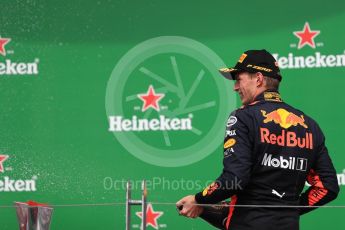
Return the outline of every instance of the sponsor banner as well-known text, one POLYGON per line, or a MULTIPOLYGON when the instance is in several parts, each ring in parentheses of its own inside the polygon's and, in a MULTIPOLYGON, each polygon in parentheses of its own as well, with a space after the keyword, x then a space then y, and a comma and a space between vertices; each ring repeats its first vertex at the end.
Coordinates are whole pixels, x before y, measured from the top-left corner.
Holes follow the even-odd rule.
POLYGON ((1 38, 1 36, 0 35, 0 76, 4 75, 7 76, 12 76, 21 75, 19 76, 28 75, 38 75, 39 73, 39 60, 38 58, 34 58, 34 60, 30 62, 20 61, 14 61, 8 57, 14 53, 14 51, 12 50, 7 51, 7 47, 11 40, 10 38, 1 38), (1 58, 2 55, 3 58, 1 58))
MULTIPOLYGON (((169 118, 163 115, 159 115, 158 118, 153 118, 149 119, 145 118, 139 118, 135 115, 128 119, 124 118, 121 116, 109 116, 109 132, 118 132, 141 131, 175 131, 182 130, 184 131, 193 129, 192 122, 193 114, 188 114, 188 117, 184 118, 169 118)), ((159 103, 160 100, 166 96, 162 93, 156 93, 154 87, 150 85, 146 94, 137 93, 137 98, 141 100, 142 102, 141 112, 145 112, 147 110, 151 108, 157 112, 161 110, 161 107, 159 103)), ((167 109, 167 107, 164 108, 167 109)))
MULTIPOLYGON (((151 227, 154 229, 158 229, 167 228, 167 224, 163 224, 159 222, 159 218, 163 216, 164 214, 164 212, 154 210, 153 205, 149 203, 147 206, 146 213, 146 227, 151 227)), ((142 219, 143 215, 143 213, 141 212, 136 212, 136 216, 142 219)), ((135 228, 141 228, 140 224, 133 224, 132 227, 135 228)))
MULTIPOLYGON (((38 177, 34 175, 31 179, 14 179, 7 176, 0 178, 0 192, 33 192, 37 191, 36 184, 37 178, 38 177)), ((14 170, 10 167, 4 167, 4 162, 9 159, 9 155, 0 155, 0 173, 5 173, 5 171, 11 171, 14 170)))
POLYGON ((28 180, 21 180, 19 179, 15 180, 6 176, 1 179, 0 180, 0 192, 33 192, 37 190, 36 187, 36 182, 37 178, 35 175, 32 179, 28 180))
POLYGON ((114 132, 142 131, 165 131, 176 130, 174 131, 181 130, 192 130, 192 113, 186 118, 168 118, 162 115, 161 115, 156 120, 155 118, 149 119, 138 119, 137 116, 134 116, 130 119, 125 119, 121 116, 109 116, 109 131, 114 132))
MULTIPOLYGON (((235 94, 225 79, 219 76, 218 69, 226 64, 210 49, 197 41, 183 37, 169 36, 164 36, 150 39, 139 44, 127 52, 116 65, 107 84, 105 105, 108 125, 107 129, 128 152, 141 160, 154 165, 169 167, 176 167, 194 163, 213 153, 218 148, 222 141, 223 133, 218 130, 223 130, 225 124, 230 126, 236 123, 237 118, 232 115, 226 124, 227 115, 236 105, 235 94), (207 95, 209 91, 218 92, 207 95)), ((235 132, 230 132, 229 135, 235 135, 235 132)))
MULTIPOLYGON (((324 68, 345 67, 345 50, 340 50, 336 53, 330 53, 326 54, 320 51, 316 51, 311 53, 307 55, 298 55, 294 52, 290 52, 286 55, 278 53, 273 54, 274 58, 278 61, 279 68, 284 69, 294 69, 317 68, 324 68)), ((289 44, 291 48, 299 50, 308 48, 313 50, 323 48, 325 43, 318 41, 323 38, 319 37, 322 31, 315 29, 311 29, 311 25, 306 21, 302 29, 291 33, 297 38, 298 43, 289 44)), ((314 24, 312 28, 317 27, 314 24)))
POLYGON ((279 68, 284 69, 293 69, 316 68, 339 67, 344 67, 345 65, 345 53, 331 54, 323 54, 320 52, 316 52, 312 54, 305 56, 299 56, 292 53, 288 53, 287 57, 276 53, 272 54, 277 61, 279 65, 279 68))

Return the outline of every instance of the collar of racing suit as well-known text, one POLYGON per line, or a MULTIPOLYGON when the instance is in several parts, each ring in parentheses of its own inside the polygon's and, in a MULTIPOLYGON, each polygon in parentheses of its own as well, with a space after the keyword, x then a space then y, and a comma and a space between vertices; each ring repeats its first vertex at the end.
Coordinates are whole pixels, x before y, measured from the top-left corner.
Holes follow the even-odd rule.
POLYGON ((248 106, 256 104, 259 102, 267 101, 278 102, 283 102, 280 95, 278 91, 274 90, 267 90, 263 92, 256 97, 254 98, 253 102, 252 102, 247 105, 243 105, 239 108, 242 109, 248 106))
POLYGON ((251 105, 255 104, 261 101, 268 101, 279 102, 283 102, 280 95, 278 91, 272 90, 267 90, 257 96, 252 103, 248 104, 251 105))

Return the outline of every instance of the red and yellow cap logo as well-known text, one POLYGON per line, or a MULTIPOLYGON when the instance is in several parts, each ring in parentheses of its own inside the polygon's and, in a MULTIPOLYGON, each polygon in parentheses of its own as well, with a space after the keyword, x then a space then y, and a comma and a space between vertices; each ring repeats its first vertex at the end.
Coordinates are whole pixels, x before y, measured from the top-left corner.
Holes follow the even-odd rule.
POLYGON ((238 61, 240 63, 242 63, 247 56, 247 54, 243 53, 240 57, 238 61))

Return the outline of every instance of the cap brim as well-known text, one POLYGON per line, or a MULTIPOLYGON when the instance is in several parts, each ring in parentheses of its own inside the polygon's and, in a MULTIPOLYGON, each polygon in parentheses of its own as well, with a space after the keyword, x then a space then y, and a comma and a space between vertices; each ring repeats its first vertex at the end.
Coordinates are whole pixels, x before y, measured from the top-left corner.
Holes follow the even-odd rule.
POLYGON ((236 74, 240 71, 239 69, 229 68, 221 68, 223 69, 219 69, 219 72, 226 78, 230 80, 235 80, 235 78, 236 74))

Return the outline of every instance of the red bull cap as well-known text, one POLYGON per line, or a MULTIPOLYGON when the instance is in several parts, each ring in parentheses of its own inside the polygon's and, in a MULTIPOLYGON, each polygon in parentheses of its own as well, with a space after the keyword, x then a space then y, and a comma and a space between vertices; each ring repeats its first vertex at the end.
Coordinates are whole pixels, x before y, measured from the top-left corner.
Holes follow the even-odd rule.
POLYGON ((243 72, 247 72, 252 73, 261 72, 265 76, 277 79, 281 82, 282 78, 279 67, 277 62, 274 58, 269 52, 264 49, 261 50, 249 50, 243 53, 240 57, 235 67, 231 68, 223 68, 219 70, 221 74, 225 77, 230 80, 235 80, 236 74, 243 72))

